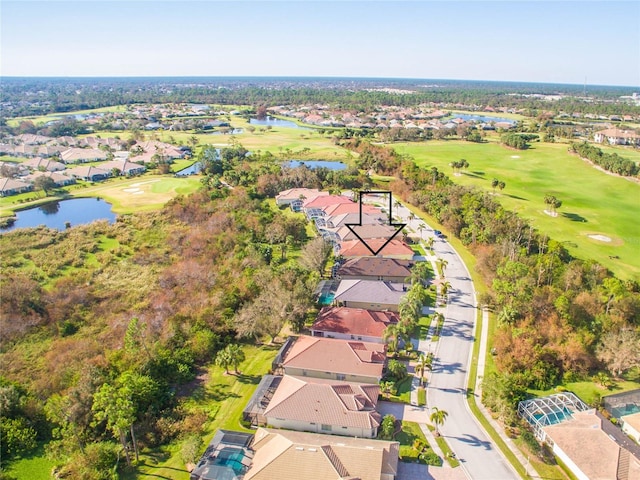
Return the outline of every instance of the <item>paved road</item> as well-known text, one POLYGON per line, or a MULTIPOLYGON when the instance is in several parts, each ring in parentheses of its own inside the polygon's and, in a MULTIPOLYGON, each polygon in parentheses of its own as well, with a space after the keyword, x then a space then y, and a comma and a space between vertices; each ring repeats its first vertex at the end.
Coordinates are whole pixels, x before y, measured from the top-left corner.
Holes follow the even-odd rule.
MULTIPOLYGON (((475 480, 503 480, 519 478, 479 425, 467 406, 465 393, 469 361, 473 345, 473 330, 476 313, 473 284, 463 262, 448 243, 442 239, 437 239, 433 245, 437 257, 445 259, 448 263, 444 273, 451 286, 449 298, 445 313, 445 321, 436 353, 436 360, 427 393, 429 407, 437 407, 447 411, 449 415, 440 430, 459 459, 470 477, 475 480)), ((403 222, 408 223, 410 228, 417 232, 417 227, 422 221, 418 219, 409 221, 409 210, 401 206, 395 213, 403 218, 403 222)), ((424 238, 433 235, 433 230, 428 227, 421 233, 424 238)))

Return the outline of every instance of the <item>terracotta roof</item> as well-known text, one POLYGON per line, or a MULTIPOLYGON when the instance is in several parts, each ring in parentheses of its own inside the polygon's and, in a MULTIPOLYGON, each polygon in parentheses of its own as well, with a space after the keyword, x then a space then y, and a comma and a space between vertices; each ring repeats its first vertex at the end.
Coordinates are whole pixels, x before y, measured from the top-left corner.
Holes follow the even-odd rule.
MULTIPOLYGON (((574 412, 571 419, 554 425, 544 427, 544 431, 552 440, 574 463, 590 480, 608 480, 617 478, 618 459, 622 451, 621 447, 602 430, 601 419, 596 415, 594 409, 582 412, 574 412)), ((640 474, 640 465, 631 455, 630 460, 630 474, 628 478, 636 478, 631 473, 640 474)))
POLYGON ((348 383, 341 381, 310 378, 285 375, 269 403, 264 413, 266 418, 274 418, 298 421, 302 422, 369 429, 376 428, 380 425, 381 416, 375 409, 380 391, 380 387, 375 384, 366 384, 348 383))
MULTIPOLYGON (((327 217, 339 215, 347 213, 360 213, 360 207, 358 203, 353 202, 349 203, 335 204, 327 206, 322 209, 327 217)), ((384 215, 380 209, 371 205, 366 205, 366 204, 362 206, 362 210, 363 214, 370 214, 375 216, 380 215, 384 215)))
POLYGON ((301 195, 305 197, 305 200, 308 200, 316 198, 320 196, 326 196, 331 195, 327 192, 323 192, 316 189, 302 188, 293 188, 286 190, 282 191, 275 197, 277 201, 278 200, 285 201, 289 200, 293 201, 299 199, 301 195))
POLYGON ((322 208, 330 205, 341 204, 349 204, 354 203, 352 200, 344 196, 334 195, 328 195, 324 196, 320 196, 313 199, 309 199, 302 203, 305 209, 310 208, 322 208))
POLYGON ((616 128, 611 128, 603 130, 596 132, 596 134, 603 135, 607 137, 628 138, 640 138, 640 135, 633 131, 627 130, 623 130, 616 128))
POLYGON ((287 367, 342 374, 359 375, 374 377, 381 377, 386 357, 386 345, 368 342, 352 341, 306 336, 300 336, 296 341, 284 359, 283 366, 287 367))
POLYGON ((316 320, 311 328, 312 330, 374 337, 382 337, 386 326, 391 323, 397 323, 399 319, 397 314, 393 312, 374 311, 362 309, 343 307, 324 307, 320 312, 316 320))
POLYGON ((390 238, 397 232, 397 228, 390 225, 385 225, 377 223, 365 224, 354 227, 354 229, 358 236, 347 226, 343 226, 338 229, 336 233, 342 241, 347 241, 357 239, 359 235, 360 239, 382 239, 386 241, 390 238))
MULTIPOLYGON (((373 256, 370 250, 359 240, 348 240, 342 242, 339 255, 350 258, 355 257, 371 257, 373 256)), ((413 250, 401 240, 394 238, 385 245, 378 255, 383 256, 402 255, 413 256, 413 250)), ((372 249, 374 251, 381 247, 388 239, 370 239, 366 242, 372 249)))
POLYGON ((399 445, 397 442, 390 442, 368 439, 361 439, 291 431, 257 428, 252 447, 255 451, 252 466, 245 476, 245 480, 298 480, 302 479, 329 480, 347 479, 378 480, 384 476, 394 477, 397 472, 399 445))
POLYGON ((406 293, 406 289, 404 284, 394 283, 382 281, 368 280, 342 280, 339 285, 335 293, 334 299, 337 301, 370 302, 381 304, 399 304, 400 300, 406 293))
POLYGON ((347 224, 355 224, 360 223, 363 225, 380 225, 384 218, 380 211, 380 215, 374 215, 367 213, 361 214, 353 212, 351 213, 345 213, 337 215, 325 216, 324 219, 328 224, 331 223, 332 227, 330 228, 339 228, 347 224))
POLYGON ((381 276, 408 277, 415 262, 408 260, 392 259, 388 258, 374 257, 365 257, 349 259, 338 268, 337 272, 338 276, 381 276))
POLYGON ((60 158, 65 162, 72 162, 82 160, 103 160, 107 158, 107 153, 101 150, 89 148, 79 148, 73 147, 60 152, 60 158))

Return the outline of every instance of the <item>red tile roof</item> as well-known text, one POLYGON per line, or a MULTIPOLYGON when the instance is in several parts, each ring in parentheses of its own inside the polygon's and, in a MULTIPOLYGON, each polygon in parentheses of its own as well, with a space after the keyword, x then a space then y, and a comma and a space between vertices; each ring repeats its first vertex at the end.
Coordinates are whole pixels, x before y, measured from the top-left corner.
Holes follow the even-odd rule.
POLYGON ((318 331, 330 332, 375 337, 382 337, 386 326, 391 323, 397 323, 399 319, 397 314, 393 312, 374 311, 362 309, 343 307, 324 307, 319 314, 311 329, 318 331))

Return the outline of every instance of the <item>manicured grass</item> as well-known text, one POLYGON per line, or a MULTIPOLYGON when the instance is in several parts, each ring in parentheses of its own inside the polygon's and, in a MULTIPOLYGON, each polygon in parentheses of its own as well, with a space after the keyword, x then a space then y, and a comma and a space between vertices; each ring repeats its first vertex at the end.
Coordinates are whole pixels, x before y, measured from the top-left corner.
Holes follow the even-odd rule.
MULTIPOLYGON (((443 437, 439 435, 434 436, 436 442, 445 456, 446 460, 452 468, 454 468, 460 465, 460 461, 452 456, 453 452, 443 437)), ((432 425, 427 425, 430 431, 435 432, 435 427, 432 425)))
POLYGON ((535 228, 564 244, 571 253, 580 258, 597 260, 622 278, 640 279, 640 257, 637 252, 640 236, 640 223, 636 220, 640 195, 640 185, 630 180, 605 174, 574 155, 568 153, 568 144, 534 143, 529 150, 519 151, 504 148, 493 139, 489 143, 476 144, 460 141, 436 141, 394 144, 392 148, 401 153, 411 155, 422 168, 434 166, 447 173, 456 183, 478 186, 492 193, 491 180, 496 178, 506 183, 506 188, 494 196, 507 208, 530 220, 535 228), (554 195, 563 202, 555 218, 545 214, 544 196, 549 193, 554 195), (464 158, 471 164, 468 171, 454 177, 449 162, 464 158), (600 234, 612 238, 609 243, 587 237, 593 234, 600 234))
MULTIPOLYGON (((209 419, 204 428, 203 442, 206 447, 217 429, 225 429, 249 432, 240 423, 244 407, 255 390, 263 375, 268 373, 271 367, 271 363, 277 353, 278 347, 274 346, 245 346, 244 351, 247 360, 240 365, 241 375, 225 375, 222 368, 213 366, 208 369, 209 375, 205 385, 194 392, 186 403, 187 411, 204 411, 209 413, 209 419)), ((169 478, 173 480, 188 480, 189 475, 180 456, 180 443, 177 442, 160 451, 144 452, 141 458, 141 463, 138 476, 129 478, 153 480, 160 478, 169 478)))
POLYGON ((51 480, 51 472, 56 462, 46 457, 44 453, 44 448, 41 444, 35 451, 21 459, 13 461, 3 468, 4 472, 11 477, 19 479, 38 480, 51 480))
POLYGON ((536 396, 546 396, 564 390, 566 390, 574 393, 587 404, 592 405, 599 403, 600 398, 606 396, 624 392, 640 388, 640 368, 635 368, 626 373, 623 378, 618 380, 614 379, 610 380, 612 384, 609 388, 605 388, 593 381, 585 381, 564 383, 562 386, 543 391, 537 390, 530 390, 529 393, 536 396))

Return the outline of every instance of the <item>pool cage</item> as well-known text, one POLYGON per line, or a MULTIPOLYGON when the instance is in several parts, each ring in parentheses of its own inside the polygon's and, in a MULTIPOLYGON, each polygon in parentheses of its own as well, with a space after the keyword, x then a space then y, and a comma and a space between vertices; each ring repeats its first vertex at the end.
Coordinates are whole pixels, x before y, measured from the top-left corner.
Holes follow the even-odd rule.
POLYGON ((542 442, 546 439, 546 435, 543 429, 546 426, 553 425, 572 418, 572 412, 589 410, 591 408, 583 402, 574 394, 570 392, 564 392, 544 397, 522 401, 518 403, 518 415, 529 423, 533 427, 535 437, 542 442))

